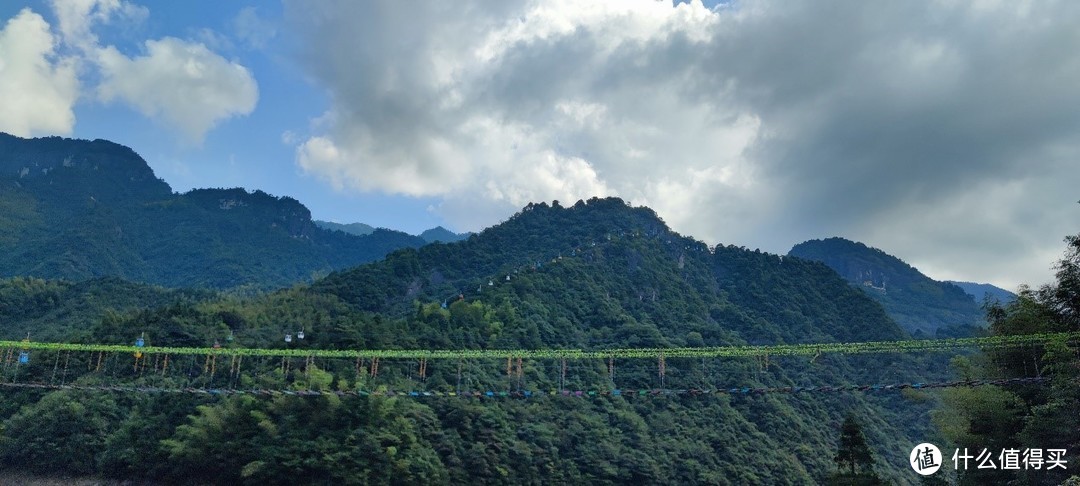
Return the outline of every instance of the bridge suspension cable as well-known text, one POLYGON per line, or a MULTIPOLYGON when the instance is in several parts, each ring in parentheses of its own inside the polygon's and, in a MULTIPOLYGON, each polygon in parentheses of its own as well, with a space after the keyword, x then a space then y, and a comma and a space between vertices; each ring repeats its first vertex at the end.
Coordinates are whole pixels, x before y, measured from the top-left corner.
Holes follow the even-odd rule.
POLYGON ((453 360, 468 359, 558 359, 577 360, 607 358, 715 358, 731 357, 812 356, 829 353, 851 354, 947 351, 966 348, 1000 348, 1042 345, 1051 342, 1065 342, 1080 341, 1080 332, 1070 332, 959 338, 838 343, 822 343, 668 348, 628 348, 585 350, 579 349, 543 349, 381 350, 282 349, 272 348, 215 347, 165 347, 104 344, 61 343, 24 341, 0 341, 0 349, 6 349, 119 353, 141 353, 147 355, 212 355, 291 358, 296 357, 368 359, 374 358, 397 359, 453 360))

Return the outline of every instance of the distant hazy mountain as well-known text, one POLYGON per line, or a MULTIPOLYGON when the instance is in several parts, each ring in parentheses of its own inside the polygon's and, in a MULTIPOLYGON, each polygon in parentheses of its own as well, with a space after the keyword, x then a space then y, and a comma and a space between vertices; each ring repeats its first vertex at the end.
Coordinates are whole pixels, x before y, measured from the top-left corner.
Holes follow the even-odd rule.
MULTIPOLYGON (((449 243, 463 240, 468 238, 473 233, 454 233, 441 226, 440 226, 423 231, 419 236, 424 242, 429 243, 438 242, 449 243)), ((346 233, 360 236, 369 235, 376 231, 376 228, 363 223, 354 223, 344 224, 318 220, 312 221, 318 226, 325 229, 341 231, 346 233)))
POLYGON ((979 303, 961 288, 950 283, 935 281, 899 259, 875 248, 841 238, 829 238, 822 240, 813 240, 798 244, 788 254, 792 256, 823 262, 838 273, 845 279, 863 290, 882 304, 891 317, 907 330, 918 336, 965 334, 985 325, 984 314, 979 303))
POLYGON ((369 225, 362 223, 354 223, 344 224, 318 220, 312 220, 316 225, 324 229, 342 231, 342 232, 359 236, 364 236, 372 234, 375 230, 375 228, 369 225))
POLYGON ((104 140, 89 141, 58 138, 24 139, 0 133, 0 276, 29 276, 77 280, 107 276, 174 287, 189 286, 224 288, 248 285, 264 288, 290 285, 335 270, 378 259, 398 248, 424 245, 422 238, 387 230, 377 230, 363 237, 322 229, 311 220, 309 209, 294 199, 238 189, 199 189, 176 195, 165 182, 157 178, 143 159, 129 148, 104 140))
POLYGON ((438 242, 449 243, 463 240, 468 238, 472 233, 454 233, 440 226, 434 228, 426 230, 419 235, 424 240, 429 243, 438 242))
POLYGON ((961 288, 975 299, 977 303, 982 303, 987 297, 993 301, 1004 303, 1010 302, 1017 297, 1014 293, 990 284, 954 281, 945 281, 961 288))

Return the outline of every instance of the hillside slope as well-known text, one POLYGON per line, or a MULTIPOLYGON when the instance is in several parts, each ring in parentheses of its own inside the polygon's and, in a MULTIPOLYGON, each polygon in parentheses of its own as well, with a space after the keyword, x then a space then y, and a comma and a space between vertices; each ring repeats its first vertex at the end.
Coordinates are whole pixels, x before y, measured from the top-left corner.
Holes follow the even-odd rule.
POLYGON ((113 277, 106 277, 73 282, 20 277, 0 279, 0 340, 19 340, 28 336, 35 341, 73 341, 90 333, 92 328, 105 316, 111 314, 121 315, 144 310, 162 307, 178 302, 192 302, 216 299, 217 293, 207 290, 174 290, 126 281, 113 277))

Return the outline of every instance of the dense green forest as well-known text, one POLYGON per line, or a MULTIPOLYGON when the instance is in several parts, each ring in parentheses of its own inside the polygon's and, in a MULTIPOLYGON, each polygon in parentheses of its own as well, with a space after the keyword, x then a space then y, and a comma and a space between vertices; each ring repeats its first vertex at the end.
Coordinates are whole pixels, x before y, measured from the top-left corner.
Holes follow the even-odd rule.
POLYGON ((218 293, 208 290, 176 290, 125 281, 115 277, 106 277, 76 282, 21 277, 0 280, 0 340, 17 340, 29 335, 39 341, 68 341, 84 334, 105 315, 130 313, 137 310, 164 307, 174 302, 197 301, 218 298, 218 293))
POLYGON ((789 251, 789 255, 823 262, 851 283, 882 304, 890 316, 905 329, 917 337, 952 337, 984 334, 986 324, 981 298, 977 301, 960 287, 951 283, 935 281, 899 259, 875 248, 841 238, 829 238, 821 240, 812 240, 796 245, 789 251))
POLYGON ((0 137, 0 287, 0 339, 161 346, 289 349, 296 357, 272 359, 100 352, 24 351, 18 345, 0 350, 0 467, 25 473, 181 484, 625 484, 917 484, 924 482, 1060 484, 1072 470, 945 471, 923 480, 908 465, 908 454, 918 442, 936 442, 949 458, 954 449, 1062 448, 1073 466, 1080 435, 1076 350, 1065 343, 986 351, 692 359, 366 360, 309 358, 306 349, 568 349, 591 350, 907 340, 915 333, 945 335, 982 321, 997 335, 1080 331, 1080 238, 1071 237, 1055 283, 981 310, 955 286, 941 286, 881 251, 851 269, 871 286, 852 285, 823 255, 780 256, 731 245, 712 246, 675 233, 652 211, 614 198, 530 204, 506 221, 458 242, 424 244, 420 239, 379 229, 364 238, 318 228, 300 202, 255 191, 207 189, 176 196, 133 151, 108 142, 0 137), (1046 381, 1018 386, 876 389, 867 385, 1033 377, 1046 381), (793 393, 793 387, 831 387, 866 384, 864 391, 793 393), (877 287, 915 299, 889 301, 873 294, 877 287), (267 390, 259 395, 208 393, 212 390, 267 390), (912 317, 918 309, 938 312, 931 317, 912 317), (465 391, 492 392, 492 396, 460 396, 465 391), (748 390, 705 394, 690 390, 748 390), (615 395, 612 390, 646 391, 615 395))
POLYGON ((394 249, 424 245, 422 238, 382 228, 362 237, 324 229, 312 222, 309 210, 294 199, 238 189, 199 189, 176 195, 165 182, 157 178, 145 161, 129 148, 103 140, 87 141, 58 138, 24 139, 0 133, 0 268, 0 277, 21 276, 74 280, 110 276, 171 287, 252 288, 267 290, 312 280, 331 271, 379 259, 394 249))

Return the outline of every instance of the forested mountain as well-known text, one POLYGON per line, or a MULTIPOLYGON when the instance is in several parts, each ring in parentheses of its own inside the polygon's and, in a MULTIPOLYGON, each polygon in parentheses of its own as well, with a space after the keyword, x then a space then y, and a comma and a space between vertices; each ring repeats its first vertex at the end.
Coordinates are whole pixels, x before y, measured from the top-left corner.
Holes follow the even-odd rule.
POLYGON ((852 284, 882 304, 889 315, 906 330, 918 337, 968 335, 979 332, 979 328, 985 327, 985 319, 981 304, 961 288, 950 283, 935 281, 901 260, 878 249, 841 238, 828 238, 823 240, 810 240, 794 246, 787 254, 799 258, 823 262, 852 284))
POLYGON ((987 299, 1005 304, 1012 302, 1017 297, 1014 293, 991 284, 969 282, 951 281, 944 282, 958 286, 975 299, 977 303, 982 303, 987 299))
MULTIPOLYGON (((75 391, 21 393, 0 409, 6 418, 0 440, 0 462, 20 469, 205 484, 388 483, 634 483, 799 484, 823 482, 838 471, 833 459, 841 423, 850 415, 860 420, 881 476, 900 483, 915 482, 903 451, 935 435, 927 416, 934 401, 925 392, 740 394, 505 398, 298 397, 111 395, 75 391), (86 461, 64 460, 78 450, 86 461), (49 442, 32 439, 49 433, 49 442)), ((649 208, 631 208, 618 199, 595 199, 572 206, 532 204, 507 221, 464 241, 394 251, 384 260, 332 274, 309 287, 297 287, 258 297, 175 300, 163 307, 105 314, 81 339, 122 344, 142 335, 153 345, 203 346, 232 337, 226 346, 281 347, 283 333, 304 329, 306 340, 285 345, 306 348, 416 349, 587 349, 888 340, 908 337, 877 304, 820 263, 724 246, 714 248, 672 232, 649 208)), ((367 372, 373 363, 293 360, 294 374, 285 361, 245 361, 242 387, 363 390, 555 390, 813 386, 931 380, 944 376, 941 358, 898 355, 778 357, 767 359, 669 359, 659 367, 651 360, 587 361, 527 360, 515 376, 506 361, 433 362, 421 381, 414 362, 380 361, 378 375, 367 372)), ((132 376, 139 384, 206 387, 210 359, 179 365, 187 372, 132 374, 131 365, 109 368, 110 356, 97 374, 93 362, 77 361, 81 384, 132 376)))
MULTIPOLYGON (((711 249, 703 243, 674 233, 649 208, 631 208, 618 198, 594 199, 565 208, 558 204, 531 204, 504 223, 484 230, 475 238, 453 244, 432 244, 416 250, 401 250, 390 255, 386 260, 332 274, 311 287, 312 292, 331 293, 363 311, 402 316, 412 311, 413 302, 451 302, 458 299, 500 300, 517 296, 526 304, 546 297, 545 328, 555 321, 576 324, 574 328, 550 329, 546 344, 593 335, 590 339, 573 345, 604 346, 601 334, 628 326, 644 331, 637 344, 648 346, 682 345, 688 332, 709 330, 705 344, 721 344, 734 338, 729 331, 742 331, 741 339, 763 343, 898 339, 907 335, 871 301, 863 299, 824 265, 798 260, 783 261, 780 257, 730 246, 711 249), (800 313, 804 318, 769 327, 767 315, 775 318, 794 301, 808 299, 825 306, 805 305, 800 313), (577 304, 570 308, 556 304, 568 292, 577 304), (849 323, 837 319, 838 306, 854 306, 845 309, 849 323)), ((445 343, 451 347, 470 346, 470 343, 445 343)))
POLYGON ((375 228, 369 225, 362 223, 354 223, 344 224, 318 220, 312 221, 318 226, 325 229, 332 230, 342 231, 342 232, 359 236, 365 236, 374 233, 375 228))
POLYGON ((285 286, 337 269, 374 260, 397 248, 423 245, 424 239, 382 229, 361 237, 325 230, 313 224, 308 209, 294 199, 238 189, 201 189, 175 195, 164 181, 157 179, 145 161, 130 149, 104 140, 88 141, 57 138, 24 139, 0 133, 0 277, 28 276, 74 280, 110 276, 173 287, 197 286, 219 288, 243 286, 266 288, 285 286))
POLYGON ((426 230, 419 235, 422 238, 429 243, 439 242, 450 243, 467 239, 472 233, 454 233, 440 226, 437 227, 426 230))

